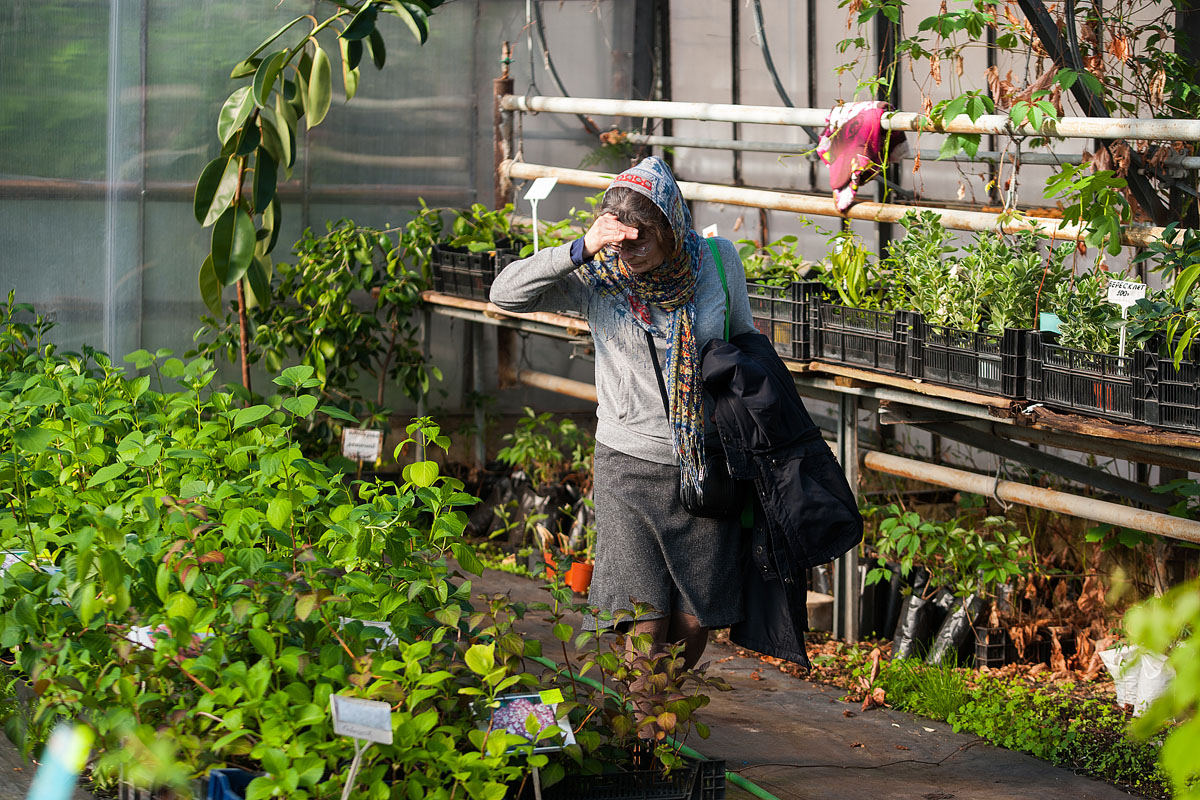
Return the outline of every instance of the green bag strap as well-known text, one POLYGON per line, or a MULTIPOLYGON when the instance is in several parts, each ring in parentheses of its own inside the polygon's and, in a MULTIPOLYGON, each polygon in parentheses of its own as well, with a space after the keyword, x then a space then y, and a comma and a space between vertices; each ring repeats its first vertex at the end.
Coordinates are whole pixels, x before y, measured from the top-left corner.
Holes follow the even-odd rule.
POLYGON ((719 272, 725 297, 724 334, 724 340, 729 342, 730 324, 729 316, 730 304, 730 296, 725 272, 723 266, 723 262, 714 238, 709 236, 706 241, 712 254, 719 272))

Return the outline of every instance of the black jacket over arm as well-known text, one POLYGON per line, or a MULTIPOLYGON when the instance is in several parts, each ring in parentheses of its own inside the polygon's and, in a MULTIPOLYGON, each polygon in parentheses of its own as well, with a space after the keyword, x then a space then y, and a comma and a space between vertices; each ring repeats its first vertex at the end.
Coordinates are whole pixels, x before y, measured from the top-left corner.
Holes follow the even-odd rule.
POLYGON ((836 559, 862 540, 863 523, 854 494, 796 391, 793 379, 768 338, 757 332, 734 336, 732 342, 710 339, 702 352, 702 375, 733 478, 752 480, 758 500, 743 588, 746 618, 731 629, 731 640, 741 646, 809 666, 802 635, 807 626, 805 569, 836 559))

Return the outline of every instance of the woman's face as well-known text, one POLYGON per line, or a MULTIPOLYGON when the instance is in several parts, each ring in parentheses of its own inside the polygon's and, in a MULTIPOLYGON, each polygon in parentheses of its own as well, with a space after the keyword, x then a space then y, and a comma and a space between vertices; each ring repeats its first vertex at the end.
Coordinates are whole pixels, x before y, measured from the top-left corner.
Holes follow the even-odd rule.
POLYGON ((634 274, 642 274, 650 272, 663 264, 667 258, 667 254, 662 246, 654 236, 643 230, 635 240, 626 240, 620 243, 619 248, 621 257, 634 274))

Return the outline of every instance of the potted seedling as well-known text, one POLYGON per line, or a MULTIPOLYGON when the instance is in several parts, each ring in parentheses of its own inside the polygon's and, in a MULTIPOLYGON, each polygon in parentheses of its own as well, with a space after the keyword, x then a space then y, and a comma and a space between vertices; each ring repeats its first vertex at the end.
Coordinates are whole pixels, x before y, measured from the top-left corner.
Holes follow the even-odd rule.
POLYGON ((1140 421, 1142 416, 1134 353, 1130 350, 1122 357, 1118 350, 1121 309, 1107 300, 1109 280, 1121 277, 1098 268, 1062 281, 1048 293, 1046 308, 1057 315, 1060 321, 1058 334, 1042 333, 1036 340, 1036 355, 1031 360, 1028 398, 1073 411, 1078 411, 1122 421, 1140 421))
POLYGON ((916 512, 892 504, 879 524, 878 565, 867 574, 868 585, 891 578, 890 562, 896 562, 905 578, 920 572, 924 580, 915 581, 914 592, 904 601, 893 654, 902 658, 919 654, 937 630, 929 660, 938 661, 960 650, 969 642, 971 627, 997 586, 1028 571, 1032 564, 1029 538, 1005 517, 981 514, 981 509, 963 508, 955 518, 946 522, 924 519, 916 512), (947 613, 939 620, 937 606, 947 613))

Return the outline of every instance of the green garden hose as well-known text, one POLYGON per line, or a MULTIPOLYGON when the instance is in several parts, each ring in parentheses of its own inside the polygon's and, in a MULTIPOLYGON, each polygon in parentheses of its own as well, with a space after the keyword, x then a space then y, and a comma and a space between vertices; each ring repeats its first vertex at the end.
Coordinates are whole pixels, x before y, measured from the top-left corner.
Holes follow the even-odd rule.
MULTIPOLYGON (((734 772, 726 771, 725 775, 728 782, 763 800, 779 800, 779 798, 734 772)), ((622 700, 621 696, 610 687, 606 687, 589 677, 571 673, 567 666, 568 673, 572 679, 586 684, 609 694, 618 700, 622 700)), ((689 758, 701 759, 707 758, 694 749, 667 736, 669 743, 689 758)), ((527 656, 532 660, 550 669, 559 670, 562 666, 553 661, 538 656, 527 656)))

